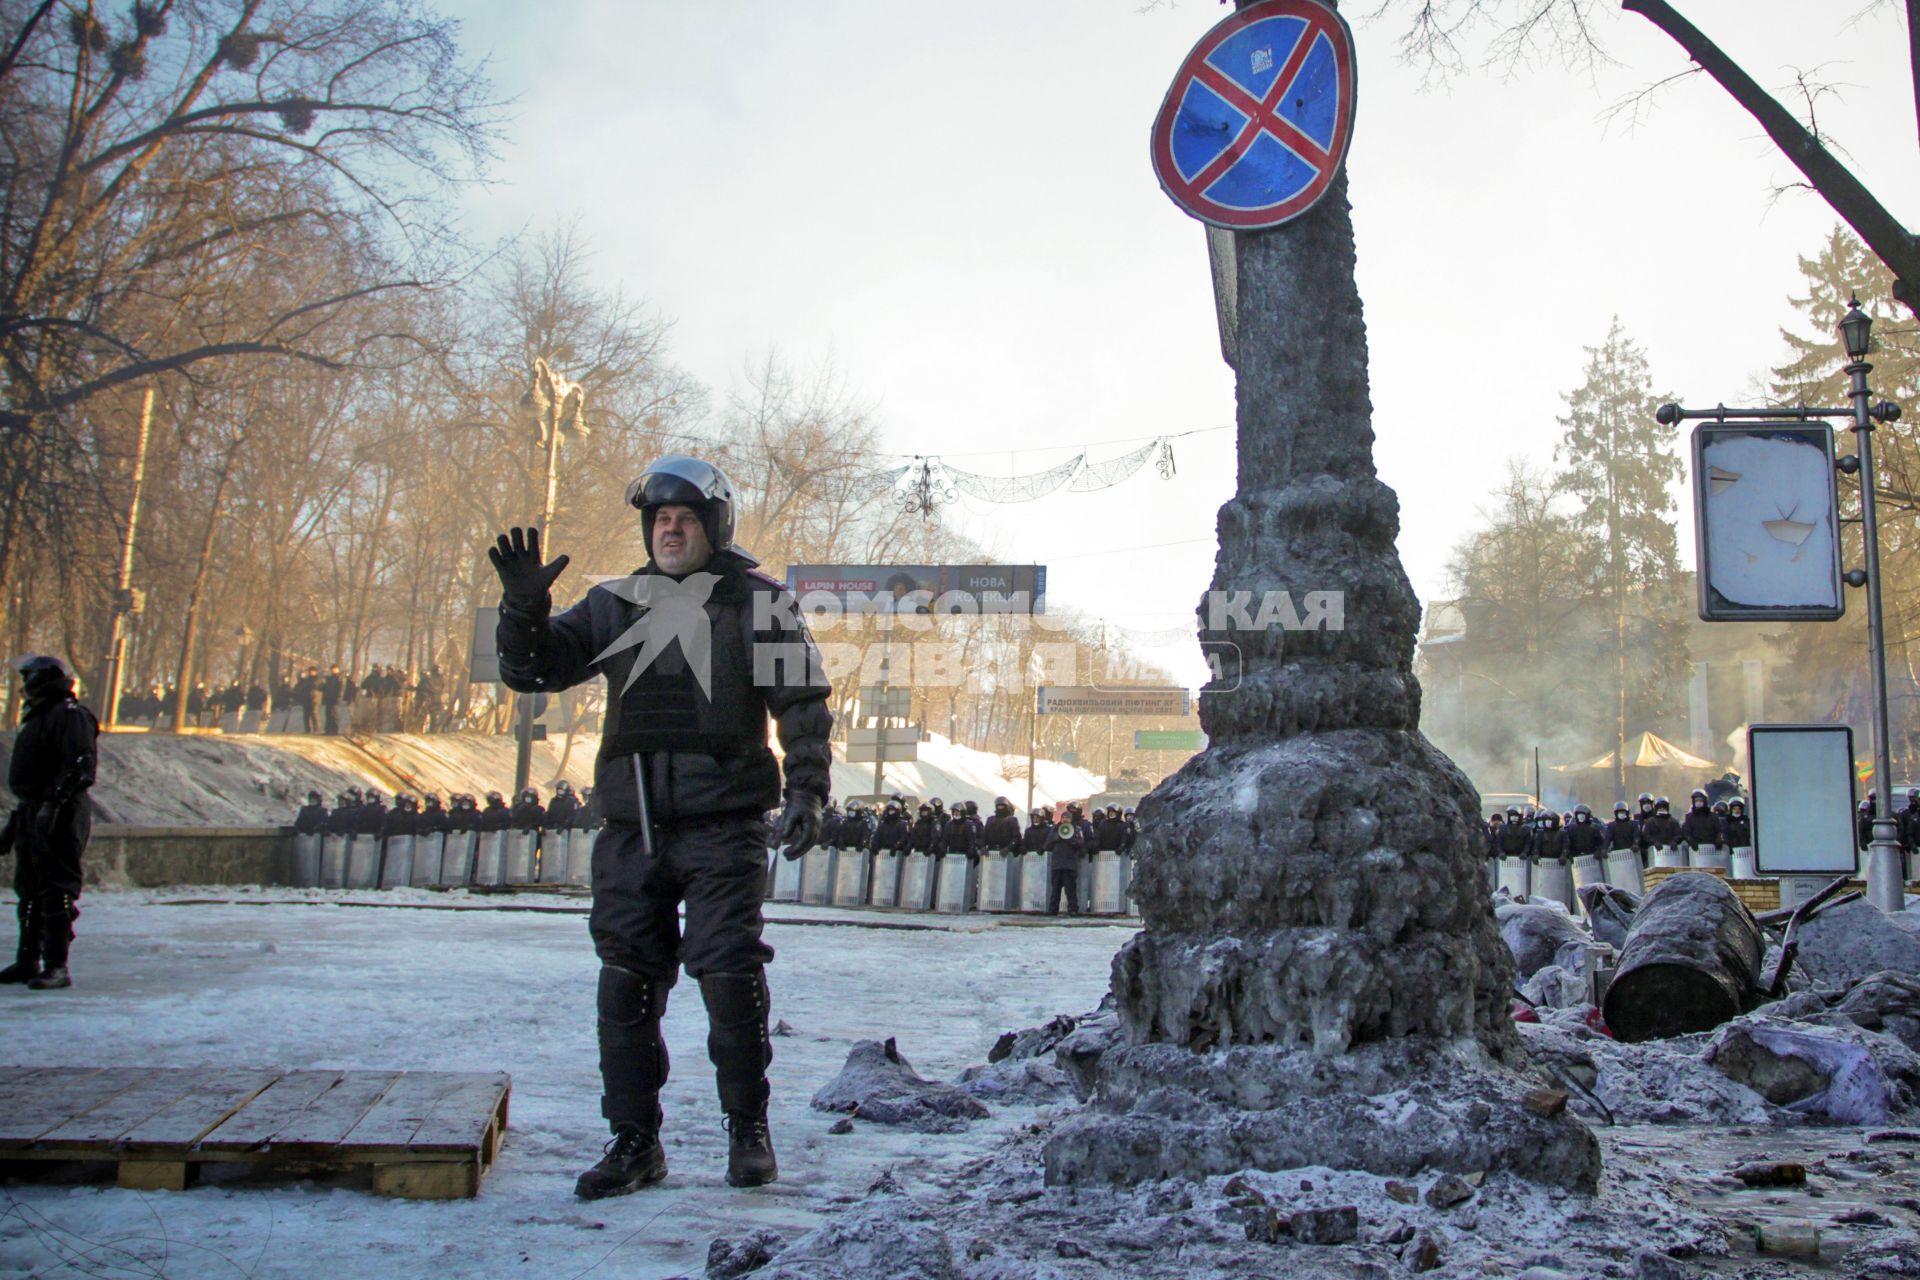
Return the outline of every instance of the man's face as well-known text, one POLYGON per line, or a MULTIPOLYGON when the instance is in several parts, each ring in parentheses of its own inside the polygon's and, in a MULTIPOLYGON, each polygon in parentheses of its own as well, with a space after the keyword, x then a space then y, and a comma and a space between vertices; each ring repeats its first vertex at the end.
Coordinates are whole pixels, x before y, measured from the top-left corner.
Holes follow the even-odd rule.
POLYGON ((704 568, 712 558, 713 550, 697 512, 691 506, 668 504, 657 509, 654 515, 652 534, 652 552, 655 563, 663 572, 674 575, 696 572, 704 568))

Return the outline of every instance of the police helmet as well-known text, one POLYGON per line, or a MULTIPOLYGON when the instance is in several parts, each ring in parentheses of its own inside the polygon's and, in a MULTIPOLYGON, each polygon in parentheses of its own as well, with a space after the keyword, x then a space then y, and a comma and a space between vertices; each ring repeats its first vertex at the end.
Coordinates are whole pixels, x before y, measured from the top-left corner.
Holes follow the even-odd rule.
POLYGON ((1589 806, 1583 803, 1575 805, 1573 812, 1573 818, 1580 820, 1586 820, 1591 818, 1591 810, 1589 806))
POLYGON ((362 790, 359 786, 353 785, 348 788, 346 794, 351 797, 356 801, 364 799, 362 790))
POLYGON ((1704 807, 1707 797, 1707 793, 1702 789, 1695 788, 1690 794, 1690 804, 1694 807, 1704 807))
POLYGON ((529 787, 521 792, 520 797, 521 802, 526 803, 537 803, 539 800, 539 794, 536 788, 529 787))
POLYGON ((1735 795, 1728 803, 1730 811, 1737 809, 1744 812, 1746 804, 1743 798, 1735 795))
POLYGON ((937 796, 930 799, 930 804, 933 809, 939 810, 944 808, 943 800, 937 796))
POLYGON ((1712 810, 1716 815, 1725 816, 1728 811, 1728 805, 1726 801, 1722 800, 1717 802, 1712 806, 1712 810))
POLYGON ((1667 797, 1662 796, 1657 799, 1654 806, 1656 814, 1665 811, 1670 813, 1670 803, 1667 797))
POLYGON ((1613 811, 1616 815, 1628 815, 1630 811, 1628 804, 1624 800, 1616 801, 1613 811))
POLYGON ((1506 815, 1510 820, 1519 821, 1522 815, 1518 806, 1509 806, 1506 810, 1506 815))
POLYGON ((384 804, 384 794, 380 790, 371 788, 366 791, 365 796, 366 802, 370 804, 384 804))
POLYGON ((28 654, 15 661, 14 665, 21 678, 26 701, 37 703, 65 697, 73 689, 73 675, 64 661, 54 655, 28 654))
POLYGON ((1123 811, 1123 818, 1132 818, 1136 816, 1136 811, 1132 808, 1128 808, 1123 811))
POLYGON ((716 554, 730 549, 735 529, 734 492, 729 478, 715 465, 686 455, 668 455, 653 462, 627 488, 627 503, 643 513, 643 537, 650 557, 652 553, 653 522, 658 508, 665 505, 687 505, 699 514, 709 543, 716 554))
POLYGON ((1863 814, 1871 812, 1871 801, 1863 799, 1856 804, 1857 811, 1863 814))
POLYGON ((504 804, 504 795, 500 792, 496 790, 487 792, 486 799, 489 804, 504 804))
POLYGON ((561 779, 555 785, 555 796, 572 795, 572 790, 571 783, 565 779, 561 779))
POLYGON ((319 804, 323 803, 323 798, 321 793, 316 790, 311 790, 307 795, 307 802, 310 804, 319 804))
POLYGON ((1644 792, 1639 794, 1636 802, 1645 808, 1654 804, 1654 800, 1653 794, 1644 792))
POLYGON ((1541 815, 1544 822, 1550 827, 1554 827, 1560 825, 1560 815, 1549 808, 1544 810, 1541 815))

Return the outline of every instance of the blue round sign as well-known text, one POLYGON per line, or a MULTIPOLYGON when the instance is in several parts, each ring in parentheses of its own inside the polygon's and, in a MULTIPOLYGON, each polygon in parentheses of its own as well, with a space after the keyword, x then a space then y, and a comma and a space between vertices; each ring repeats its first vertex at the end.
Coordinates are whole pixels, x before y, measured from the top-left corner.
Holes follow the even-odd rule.
POLYGON ((1207 33, 1183 62, 1153 124, 1151 147, 1154 168, 1164 190, 1183 210, 1207 223, 1238 231, 1277 226, 1305 212, 1323 196, 1342 167, 1352 129, 1357 78, 1351 32, 1337 12, 1319 0, 1262 0, 1237 11, 1207 33))

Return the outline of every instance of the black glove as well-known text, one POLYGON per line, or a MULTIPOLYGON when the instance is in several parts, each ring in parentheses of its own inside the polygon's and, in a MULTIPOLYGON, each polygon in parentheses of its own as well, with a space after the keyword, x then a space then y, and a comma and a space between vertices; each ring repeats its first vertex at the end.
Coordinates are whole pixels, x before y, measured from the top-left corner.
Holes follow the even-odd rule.
POLYGON ((809 792, 796 791, 789 794, 776 826, 775 841, 783 857, 789 860, 798 859, 811 849, 818 840, 822 828, 823 803, 809 792))
POLYGON ((568 564, 570 558, 562 554, 549 564, 541 563, 541 536, 538 528, 515 528, 507 534, 499 535, 495 546, 488 549, 488 555, 503 584, 503 595, 509 604, 528 610, 537 610, 547 603, 551 586, 568 564))
POLYGON ((43 803, 36 808, 33 820, 33 830, 36 842, 43 846, 52 840, 60 807, 52 803, 43 803))

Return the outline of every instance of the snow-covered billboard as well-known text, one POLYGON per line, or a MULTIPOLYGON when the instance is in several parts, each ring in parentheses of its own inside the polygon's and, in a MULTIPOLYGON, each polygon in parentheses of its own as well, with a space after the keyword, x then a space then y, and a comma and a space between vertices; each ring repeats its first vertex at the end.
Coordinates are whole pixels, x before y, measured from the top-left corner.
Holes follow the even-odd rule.
POLYGON ((1700 424, 1692 434, 1700 617, 1705 620, 1834 620, 1844 613, 1833 433, 1825 423, 1700 424))

